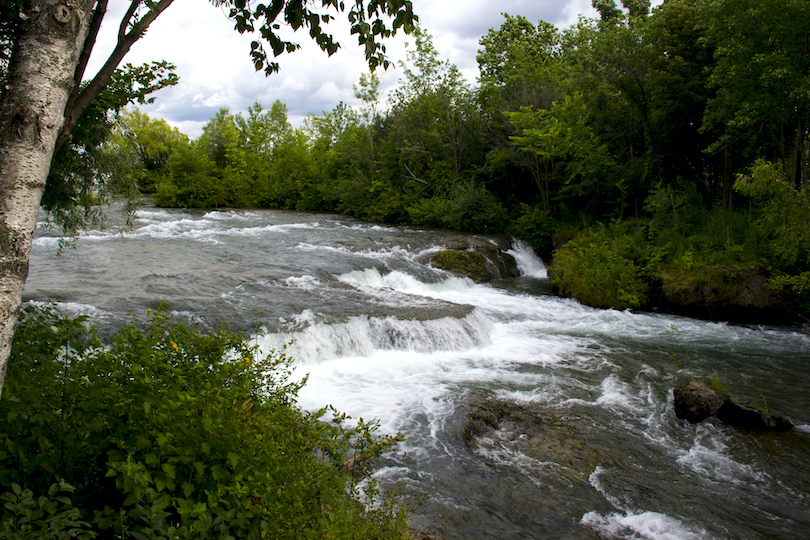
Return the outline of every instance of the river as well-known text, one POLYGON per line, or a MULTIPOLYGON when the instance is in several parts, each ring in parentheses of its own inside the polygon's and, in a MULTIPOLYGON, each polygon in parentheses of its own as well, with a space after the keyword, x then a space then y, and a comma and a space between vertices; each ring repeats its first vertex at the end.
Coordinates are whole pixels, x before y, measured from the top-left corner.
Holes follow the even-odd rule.
POLYGON ((650 313, 592 309, 550 293, 543 263, 517 240, 511 248, 523 275, 480 285, 428 266, 429 255, 466 236, 452 232, 369 224, 333 215, 258 210, 216 211, 167 210, 144 206, 138 211, 130 233, 115 232, 118 218, 111 214, 111 231, 90 231, 79 236, 74 248, 59 249, 60 235, 42 228, 35 238, 24 298, 32 303, 54 298, 65 313, 89 315, 104 333, 114 330, 136 313, 167 303, 178 316, 209 327, 228 322, 251 335, 264 350, 296 340, 286 351, 296 359, 296 376, 310 375, 298 399, 302 407, 315 410, 329 403, 355 418, 378 419, 382 434, 402 433, 407 440, 381 460, 376 476, 384 487, 399 483, 406 496, 424 499, 411 524, 445 539, 755 539, 810 538, 810 329, 735 325, 650 313), (693 426, 675 418, 671 390, 681 380, 715 374, 734 397, 753 399, 792 418, 798 427, 782 434, 747 434, 711 420, 693 426), (532 439, 514 422, 504 422, 497 431, 464 436, 469 407, 484 400, 504 400, 536 415, 540 437, 532 439))

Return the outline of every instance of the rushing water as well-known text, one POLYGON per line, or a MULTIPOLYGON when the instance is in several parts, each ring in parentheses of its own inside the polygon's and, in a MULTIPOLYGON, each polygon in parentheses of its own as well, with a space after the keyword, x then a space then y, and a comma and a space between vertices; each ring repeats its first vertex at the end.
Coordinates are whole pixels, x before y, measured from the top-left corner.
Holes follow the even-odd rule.
POLYGON ((59 250, 59 237, 43 229, 35 240, 25 298, 30 301, 58 300, 64 312, 90 315, 102 330, 116 328, 135 313, 166 303, 179 315, 210 327, 225 322, 253 334, 264 350, 296 340, 286 351, 297 359, 297 374, 310 374, 299 403, 314 410, 328 403, 356 418, 378 418, 382 433, 402 433, 407 441, 383 458, 377 476, 384 486, 399 482, 407 495, 424 499, 411 524, 447 539, 613 538, 650 539, 735 538, 810 538, 810 333, 807 329, 739 326, 664 315, 591 309, 551 294, 542 263, 519 241, 511 247, 524 276, 479 285, 428 266, 429 255, 465 236, 449 232, 373 225, 335 216, 269 211, 187 211, 146 208, 139 211, 132 231, 125 235, 94 231, 80 237, 74 249, 59 250), (671 389, 682 379, 716 372, 731 395, 754 399, 795 419, 798 428, 784 434, 750 434, 709 420, 693 426, 674 417, 671 389), (520 404, 541 418, 544 439, 532 450, 519 426, 510 421, 466 444, 462 435, 470 401, 488 397, 520 404))

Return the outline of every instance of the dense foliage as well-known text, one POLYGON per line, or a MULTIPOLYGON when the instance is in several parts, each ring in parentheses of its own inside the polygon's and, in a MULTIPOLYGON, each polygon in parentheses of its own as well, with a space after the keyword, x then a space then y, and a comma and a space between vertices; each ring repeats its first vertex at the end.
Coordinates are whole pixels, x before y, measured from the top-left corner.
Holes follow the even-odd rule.
POLYGON ((296 393, 304 383, 290 379, 290 361, 280 352, 263 359, 237 334, 224 329, 207 333, 170 320, 164 312, 150 312, 146 321, 137 321, 119 331, 110 343, 101 343, 83 318, 69 319, 47 306, 26 311, 16 334, 8 376, 0 404, 0 483, 4 505, 0 512, 0 538, 277 538, 401 538, 405 520, 390 498, 365 506, 362 495, 378 495, 372 483, 364 494, 356 487, 366 476, 362 463, 395 441, 373 437, 374 424, 360 422, 356 428, 340 427, 346 418, 327 408, 309 414, 296 406, 296 393))
MULTIPOLYGON (((175 144, 160 177, 154 176, 155 201, 162 206, 250 206, 338 212, 373 221, 398 222, 476 232, 508 232, 528 240, 546 259, 582 230, 576 259, 567 254, 558 260, 602 265, 588 254, 615 262, 625 257, 622 245, 641 242, 647 263, 633 255, 642 288, 594 304, 637 307, 655 299, 656 280, 702 268, 703 276, 723 274, 722 268, 755 266, 768 276, 771 286, 791 297, 807 293, 810 245, 803 232, 810 149, 810 4, 803 0, 668 0, 650 12, 648 1, 594 1, 602 19, 583 19, 567 30, 511 15, 480 39, 478 86, 468 85, 454 65, 442 60, 425 30, 415 30, 399 86, 384 102, 379 95, 379 79, 364 74, 355 90, 363 105, 355 109, 342 104, 294 129, 287 121, 285 105, 276 102, 267 113, 256 103, 246 118, 223 109, 206 126, 199 140, 175 144), (607 227, 610 222, 636 222, 638 229, 628 240, 607 237, 625 227, 607 227), (599 235, 599 249, 584 249, 594 238, 599 235)), ((590 281, 574 265, 556 275, 562 289, 571 292, 580 289, 559 280, 590 281)), ((129 140, 139 141, 148 135, 126 122, 129 140)))

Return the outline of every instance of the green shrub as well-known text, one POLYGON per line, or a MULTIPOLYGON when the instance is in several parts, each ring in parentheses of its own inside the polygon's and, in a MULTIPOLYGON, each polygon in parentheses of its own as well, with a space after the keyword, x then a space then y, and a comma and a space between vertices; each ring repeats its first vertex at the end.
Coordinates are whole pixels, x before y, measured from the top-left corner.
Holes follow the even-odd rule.
MULTIPOLYGON (((400 538, 405 516, 395 505, 370 509, 358 501, 356 486, 365 476, 355 457, 372 458, 394 442, 394 437, 380 440, 372 435, 376 425, 360 422, 355 430, 340 427, 346 417, 326 408, 311 414, 296 407, 296 394, 304 383, 291 380, 290 360, 280 352, 261 359, 239 334, 222 329, 206 333, 171 320, 162 312, 150 312, 144 324, 129 324, 103 345, 82 319, 63 318, 53 307, 26 310, 15 338, 6 384, 0 405, 0 484, 18 497, 19 485, 34 493, 46 493, 58 479, 76 487, 72 500, 82 517, 101 538, 323 538, 325 534, 343 538, 400 538), (335 413, 331 422, 321 420, 327 412, 335 413)), ((8 504, 2 515, 3 524, 12 518, 8 504)))
POLYGON ((600 227, 581 232, 555 253, 553 269, 550 273, 551 282, 565 295, 574 297, 583 303, 594 307, 622 309, 644 306, 648 300, 649 286, 644 262, 639 252, 639 248, 644 249, 644 244, 638 233, 632 234, 622 231, 619 225, 615 224, 610 227, 600 227))
POLYGON ((725 394, 725 391, 721 381, 715 370, 713 373, 714 374, 706 378, 706 384, 711 388, 721 394, 725 394))

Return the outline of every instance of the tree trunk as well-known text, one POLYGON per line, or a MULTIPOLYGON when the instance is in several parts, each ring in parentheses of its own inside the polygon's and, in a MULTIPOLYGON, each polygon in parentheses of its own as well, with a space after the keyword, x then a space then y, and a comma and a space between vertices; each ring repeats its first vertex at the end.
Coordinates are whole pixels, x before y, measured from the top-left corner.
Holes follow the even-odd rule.
POLYGON ((0 391, 4 381, 14 331, 16 327, 24 283, 27 276, 33 235, 41 198, 50 166, 57 136, 63 124, 66 103, 74 85, 74 74, 87 33, 95 0, 75 0, 69 3, 58 0, 25 0, 23 7, 23 25, 11 59, 6 88, 0 101, 0 391))
POLYGON ((804 152, 805 148, 804 132, 805 126, 803 121, 804 111, 803 105, 798 108, 798 119, 791 160, 791 179, 795 189, 799 190, 805 180, 807 182, 806 173, 806 157, 804 152))
POLYGON ((724 148, 724 161, 723 184, 723 193, 722 206, 723 210, 730 211, 732 210, 732 189, 734 181, 733 168, 733 155, 732 144, 730 141, 724 148))

